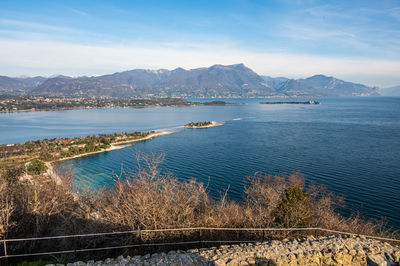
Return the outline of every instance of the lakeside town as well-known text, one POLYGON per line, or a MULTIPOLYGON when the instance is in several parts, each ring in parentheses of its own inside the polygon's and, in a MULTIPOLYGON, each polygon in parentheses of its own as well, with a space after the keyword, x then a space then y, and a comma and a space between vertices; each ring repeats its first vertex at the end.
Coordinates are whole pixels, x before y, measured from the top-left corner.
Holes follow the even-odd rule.
POLYGON ((55 97, 24 95, 0 95, 0 112, 32 111, 51 110, 79 109, 88 108, 133 108, 156 107, 166 106, 177 107, 208 105, 224 105, 231 104, 223 101, 195 102, 191 102, 182 98, 131 98, 109 97, 104 96, 98 97, 55 97))

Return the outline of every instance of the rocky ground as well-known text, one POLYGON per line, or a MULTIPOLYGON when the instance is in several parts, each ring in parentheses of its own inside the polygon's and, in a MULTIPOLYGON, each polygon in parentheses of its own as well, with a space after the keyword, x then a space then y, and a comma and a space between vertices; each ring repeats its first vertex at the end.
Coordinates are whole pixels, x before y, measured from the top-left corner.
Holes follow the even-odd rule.
POLYGON ((391 245, 386 243, 361 237, 340 237, 336 236, 315 238, 312 236, 298 240, 290 240, 262 242, 258 243, 220 246, 219 248, 196 249, 185 251, 171 251, 166 254, 164 253, 150 255, 130 257, 119 257, 115 259, 108 259, 101 261, 76 262, 68 265, 399 265, 400 255, 400 247, 391 245))

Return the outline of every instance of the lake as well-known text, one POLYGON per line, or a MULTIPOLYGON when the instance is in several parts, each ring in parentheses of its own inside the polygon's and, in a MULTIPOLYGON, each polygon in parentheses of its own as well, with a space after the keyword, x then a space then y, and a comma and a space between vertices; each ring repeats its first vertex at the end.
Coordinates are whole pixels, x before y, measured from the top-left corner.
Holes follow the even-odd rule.
POLYGON ((258 172, 274 175, 281 175, 301 172, 306 178, 307 182, 325 185, 333 192, 344 196, 350 209, 357 210, 367 218, 387 217, 390 225, 400 228, 400 97, 356 97, 354 98, 320 99, 321 105, 263 105, 259 101, 271 101, 271 99, 225 99, 242 104, 227 106, 168 107, 137 109, 120 108, 10 113, 0 115, 0 143, 11 143, 43 138, 83 136, 94 134, 127 131, 164 129, 174 133, 136 144, 130 147, 71 160, 60 163, 62 167, 73 167, 76 187, 89 186, 99 187, 113 185, 110 176, 121 174, 121 167, 127 171, 136 171, 136 154, 166 154, 160 171, 165 174, 170 173, 183 180, 194 178, 208 185, 211 195, 217 197, 227 188, 230 199, 238 200, 242 198, 245 177, 258 172), (225 125, 203 129, 189 129, 181 127, 186 123, 207 120, 226 121, 225 125))

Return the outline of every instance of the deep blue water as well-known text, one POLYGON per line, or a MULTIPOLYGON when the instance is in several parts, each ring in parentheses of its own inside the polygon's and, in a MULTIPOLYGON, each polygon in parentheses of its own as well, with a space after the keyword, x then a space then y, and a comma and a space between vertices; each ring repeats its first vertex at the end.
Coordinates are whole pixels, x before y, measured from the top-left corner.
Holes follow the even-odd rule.
POLYGON ((199 182, 207 183, 211 194, 215 196, 229 187, 229 196, 233 199, 240 200, 242 196, 244 178, 258 172, 269 174, 289 174, 297 171, 303 174, 309 182, 326 185, 331 191, 346 197, 346 202, 351 209, 360 211, 362 215, 371 218, 387 217, 391 225, 400 228, 400 97, 379 97, 375 98, 357 98, 321 99, 321 105, 258 105, 259 99, 229 100, 247 103, 243 105, 225 106, 211 106, 176 108, 120 109, 98 109, 8 114, 0 115, 1 144, 47 137, 71 136, 139 130, 168 129, 176 133, 139 143, 127 148, 75 159, 60 164, 74 169, 76 186, 100 186, 112 184, 110 176, 119 174, 122 166, 127 171, 136 169, 136 153, 165 153, 165 159, 161 167, 162 173, 171 173, 181 179, 196 178, 199 182), (225 125, 206 129, 187 129, 180 127, 188 122, 202 120, 227 121, 225 125), (242 120, 231 120, 235 118, 246 118, 242 120))

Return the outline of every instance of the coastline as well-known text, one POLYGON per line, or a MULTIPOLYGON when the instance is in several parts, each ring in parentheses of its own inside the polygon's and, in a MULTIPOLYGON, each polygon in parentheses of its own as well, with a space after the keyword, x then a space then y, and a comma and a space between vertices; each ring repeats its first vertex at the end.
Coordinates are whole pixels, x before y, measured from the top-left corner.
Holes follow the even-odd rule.
POLYGON ((212 127, 221 126, 225 124, 225 122, 223 121, 220 122, 216 121, 211 121, 211 124, 204 126, 183 126, 186 128, 196 129, 199 128, 208 128, 212 127))
MULTIPOLYGON (((174 132, 166 131, 157 131, 148 135, 148 136, 136 139, 116 142, 111 144, 109 148, 98 151, 91 152, 58 159, 51 161, 45 162, 47 169, 46 174, 58 184, 62 183, 61 179, 54 169, 54 164, 58 162, 65 161, 82 157, 89 156, 95 154, 111 151, 125 148, 131 146, 136 142, 152 139, 152 138, 170 134, 174 132)), ((183 126, 186 128, 207 128, 225 125, 225 121, 211 121, 211 124, 206 126, 199 126, 191 127, 183 126)))
POLYGON ((94 109, 109 109, 124 108, 129 109, 127 108, 138 109, 149 108, 168 107, 179 108, 186 107, 201 106, 201 104, 195 103, 196 104, 182 105, 156 105, 136 106, 105 106, 101 107, 91 106, 75 107, 67 108, 69 107, 63 108, 53 108, 33 109, 25 109, 9 110, 5 111, 0 109, 0 113, 12 113, 27 112, 31 112, 52 111, 62 111, 73 110, 94 109))
POLYGON ((112 143, 110 148, 105 149, 98 151, 75 155, 70 157, 67 157, 59 159, 50 162, 48 163, 53 163, 57 162, 64 161, 81 157, 83 157, 99 153, 106 152, 114 150, 122 149, 133 145, 134 142, 138 142, 146 140, 151 139, 155 137, 171 134, 174 132, 162 131, 158 131, 156 132, 148 135, 148 136, 136 139, 123 141, 112 143), (120 145, 122 144, 127 144, 125 145, 120 145))
MULTIPOLYGON (((236 105, 240 103, 230 103, 224 102, 223 104, 219 103, 201 102, 193 102, 187 101, 189 102, 178 104, 160 104, 154 103, 156 104, 134 105, 106 105, 102 106, 92 105, 81 105, 66 107, 44 107, 42 108, 38 107, 26 109, 9 109, 5 110, 1 109, 0 113, 8 113, 29 112, 52 111, 80 110, 87 109, 104 109, 125 108, 140 109, 145 108, 168 107, 179 108, 184 107, 205 106, 212 105, 219 106, 232 105, 236 105)), ((214 99, 213 97, 209 99, 214 99)), ((0 106, 1 108, 1 101, 0 106)))
POLYGON ((46 168, 47 166, 47 170, 46 172, 47 176, 54 180, 57 184, 61 184, 62 182, 61 178, 60 177, 54 169, 54 164, 58 162, 64 161, 81 157, 89 156, 94 154, 111 151, 114 150, 122 149, 133 145, 134 142, 138 142, 151 139, 155 137, 171 134, 174 132, 162 131, 156 131, 156 132, 148 135, 148 136, 137 139, 123 141, 112 143, 110 148, 105 149, 98 151, 88 153, 80 154, 70 157, 63 158, 52 161, 45 162, 46 168), (122 144, 127 144, 125 145, 120 145, 122 144))
POLYGON ((45 162, 47 169, 45 174, 51 179, 58 185, 62 184, 62 181, 60 177, 54 169, 53 164, 55 161, 53 162, 45 162))

